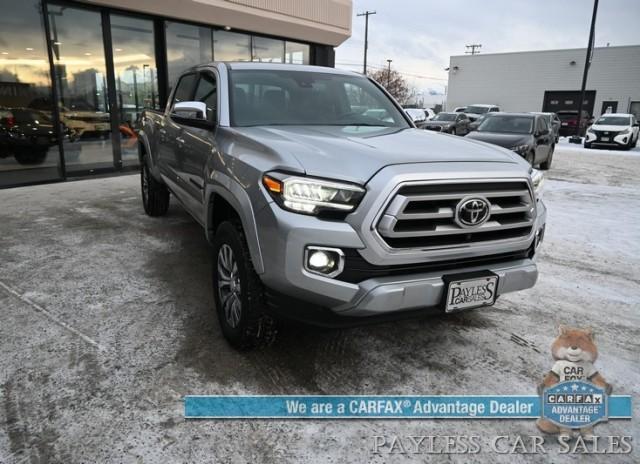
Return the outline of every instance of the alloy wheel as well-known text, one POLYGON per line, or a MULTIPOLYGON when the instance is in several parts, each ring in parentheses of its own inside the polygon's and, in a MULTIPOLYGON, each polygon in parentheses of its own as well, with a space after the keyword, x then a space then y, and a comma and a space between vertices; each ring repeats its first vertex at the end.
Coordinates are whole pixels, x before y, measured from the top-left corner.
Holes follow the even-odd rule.
POLYGON ((236 328, 240 321, 242 313, 241 292, 241 285, 238 267, 233 251, 229 245, 223 244, 219 250, 217 260, 218 284, 219 299, 223 309, 226 321, 231 328, 236 328))

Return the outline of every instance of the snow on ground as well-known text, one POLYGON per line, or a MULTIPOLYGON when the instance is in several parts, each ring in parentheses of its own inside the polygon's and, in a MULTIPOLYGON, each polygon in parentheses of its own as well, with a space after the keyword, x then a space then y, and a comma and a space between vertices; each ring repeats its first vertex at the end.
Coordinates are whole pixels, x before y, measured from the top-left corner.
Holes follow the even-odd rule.
POLYGON ((226 346, 213 315, 208 249, 201 228, 174 203, 166 218, 147 218, 141 209, 136 175, 0 191, 0 284, 0 351, 0 462, 174 462, 329 463, 394 462, 559 463, 638 462, 640 400, 640 203, 640 153, 584 149, 561 141, 557 148, 547 184, 548 228, 538 259, 540 279, 532 290, 502 296, 494 307, 445 317, 434 317, 338 331, 289 326, 273 348, 241 354, 226 346), (534 421, 394 420, 312 421, 184 421, 181 398, 187 394, 534 394, 538 383, 553 364, 549 348, 560 323, 595 328, 600 357, 595 365, 618 393, 633 394, 635 420, 604 423, 595 428, 600 435, 633 435, 635 451, 632 456, 563 456, 553 439, 547 439, 547 455, 495 454, 488 447, 496 435, 537 435, 534 421), (479 435, 483 450, 477 455, 373 455, 374 435, 388 438, 427 435, 450 436, 479 435), (52 322, 51 316, 67 325, 52 322))

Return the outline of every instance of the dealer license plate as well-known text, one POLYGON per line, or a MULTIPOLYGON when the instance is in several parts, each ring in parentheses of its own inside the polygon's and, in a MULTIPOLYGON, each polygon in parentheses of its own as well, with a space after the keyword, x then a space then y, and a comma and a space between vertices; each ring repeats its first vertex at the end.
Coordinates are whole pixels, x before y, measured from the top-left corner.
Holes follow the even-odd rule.
POLYGON ((605 142, 609 142, 610 140, 610 138, 608 137, 603 137, 602 136, 601 141, 605 142))
POLYGON ((498 276, 493 274, 460 280, 455 280, 456 276, 451 276, 452 280, 448 280, 447 296, 445 304, 445 312, 452 312, 460 310, 493 305, 496 301, 498 281, 498 276))

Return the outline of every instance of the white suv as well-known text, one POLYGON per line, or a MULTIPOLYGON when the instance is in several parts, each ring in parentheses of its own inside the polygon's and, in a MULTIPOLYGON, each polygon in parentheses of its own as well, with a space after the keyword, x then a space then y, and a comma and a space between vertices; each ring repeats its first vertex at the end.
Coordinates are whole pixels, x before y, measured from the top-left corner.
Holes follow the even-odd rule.
POLYGON ((592 145, 598 145, 615 146, 630 149, 636 145, 639 137, 639 125, 634 115, 621 113, 609 113, 603 115, 587 130, 584 145, 585 148, 591 148, 592 145))

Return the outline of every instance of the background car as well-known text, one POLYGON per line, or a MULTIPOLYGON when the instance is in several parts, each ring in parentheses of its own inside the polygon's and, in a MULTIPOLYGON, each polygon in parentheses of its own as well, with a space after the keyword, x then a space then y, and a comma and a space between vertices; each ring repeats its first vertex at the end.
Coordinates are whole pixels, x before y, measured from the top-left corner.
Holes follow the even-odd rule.
POLYGON ((559 141, 560 133, 561 122, 557 114, 552 112, 532 112, 532 114, 537 114, 541 115, 547 119, 547 123, 552 130, 554 134, 556 143, 559 141))
POLYGON ((487 117, 493 113, 486 113, 473 120, 470 120, 469 125, 469 131, 475 131, 486 118, 487 117))
POLYGON ((524 158, 533 166, 539 165, 541 169, 546 170, 550 168, 555 146, 555 138, 546 121, 542 115, 527 113, 495 113, 485 119, 476 131, 469 133, 467 137, 473 139, 495 144, 512 150, 524 158))
POLYGON ((19 164, 38 164, 44 161, 50 147, 57 144, 57 138, 53 123, 49 115, 43 112, 27 108, 12 108, 1 111, 0 115, 2 154, 7 155, 13 155, 19 164))
POLYGON ((467 114, 468 118, 473 121, 480 117, 482 115, 491 112, 499 112, 500 108, 496 105, 486 104, 474 104, 466 107, 465 114, 467 114))
MULTIPOLYGON (((559 131, 559 136, 570 136, 576 134, 576 127, 578 124, 578 110, 562 110, 557 112, 557 115, 560 120, 561 124, 559 131)), ((582 116, 580 120, 580 130, 579 135, 584 136, 590 117, 586 111, 582 111, 582 116)))
POLYGON ((637 145, 639 134, 639 124, 634 115, 621 113, 609 113, 601 116, 586 132, 584 147, 589 148, 600 145, 613 146, 629 149, 637 145))
POLYGON ((460 112, 465 112, 467 108, 466 106, 461 106, 463 107, 458 107, 454 108, 453 112, 459 113, 460 112))
POLYGON ((422 109, 416 108, 405 108, 404 110, 418 128, 424 128, 424 124, 427 122, 428 116, 426 112, 422 109))
POLYGON ((427 119, 429 120, 433 119, 436 115, 435 111, 433 109, 429 108, 423 108, 423 109, 427 115, 427 119))
POLYGON ((448 133, 455 135, 464 135, 469 133, 469 120, 465 113, 445 112, 441 112, 433 119, 424 123, 424 129, 448 133))

